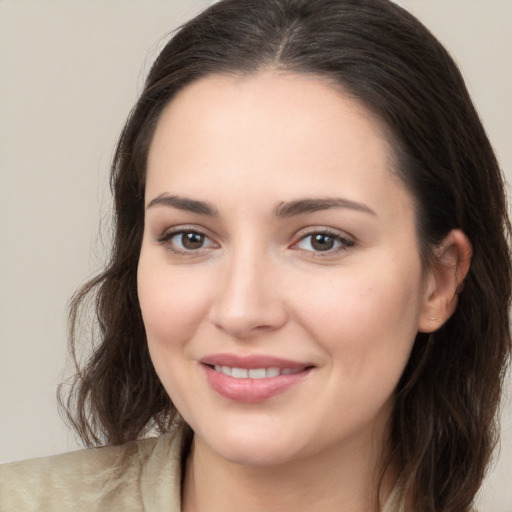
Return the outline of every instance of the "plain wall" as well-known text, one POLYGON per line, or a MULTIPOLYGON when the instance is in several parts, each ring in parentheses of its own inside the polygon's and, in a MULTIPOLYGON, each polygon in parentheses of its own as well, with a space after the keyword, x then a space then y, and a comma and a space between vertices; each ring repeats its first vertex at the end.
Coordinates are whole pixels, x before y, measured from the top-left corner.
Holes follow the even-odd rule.
MULTIPOLYGON (((211 1, 201 0, 0 0, 0 403, 0 462, 58 453, 79 447, 57 414, 55 391, 66 367, 66 305, 74 290, 101 267, 105 252, 98 225, 108 235, 110 204, 108 169, 116 139, 141 87, 145 74, 169 32, 211 1)), ((404 0, 397 2, 412 11, 445 43, 461 66, 471 92, 509 181, 512 181, 512 145, 509 140, 512 115, 512 0, 404 0)), ((512 512, 512 407, 509 402, 503 411, 501 453, 480 497, 483 511, 512 512)))

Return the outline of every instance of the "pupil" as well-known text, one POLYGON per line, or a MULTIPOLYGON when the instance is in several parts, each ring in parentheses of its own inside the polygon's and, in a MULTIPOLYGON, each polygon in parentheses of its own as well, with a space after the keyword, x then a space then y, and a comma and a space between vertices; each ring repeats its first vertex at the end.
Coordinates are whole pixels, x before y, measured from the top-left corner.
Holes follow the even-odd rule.
POLYGON ((182 236, 182 243, 184 248, 191 250, 201 248, 203 244, 204 240, 204 236, 200 234, 196 233, 184 233, 182 236))
POLYGON ((312 245, 316 250, 321 251, 325 251, 333 248, 334 243, 334 239, 330 236, 321 234, 313 235, 312 245))

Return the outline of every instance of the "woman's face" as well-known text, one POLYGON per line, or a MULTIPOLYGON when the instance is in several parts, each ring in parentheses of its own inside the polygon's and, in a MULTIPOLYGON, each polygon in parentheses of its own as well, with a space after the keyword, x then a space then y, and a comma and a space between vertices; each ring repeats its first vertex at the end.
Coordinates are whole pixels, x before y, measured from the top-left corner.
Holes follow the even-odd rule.
POLYGON ((368 444, 371 437, 382 432, 393 405, 393 393, 407 361, 422 317, 424 301, 424 275, 417 244, 413 199, 393 172, 392 155, 381 123, 363 106, 315 77, 269 71, 246 77, 213 75, 184 88, 163 112, 150 149, 147 172, 145 227, 138 271, 138 292, 152 360, 167 393, 204 446, 225 459, 249 465, 273 464, 368 444))

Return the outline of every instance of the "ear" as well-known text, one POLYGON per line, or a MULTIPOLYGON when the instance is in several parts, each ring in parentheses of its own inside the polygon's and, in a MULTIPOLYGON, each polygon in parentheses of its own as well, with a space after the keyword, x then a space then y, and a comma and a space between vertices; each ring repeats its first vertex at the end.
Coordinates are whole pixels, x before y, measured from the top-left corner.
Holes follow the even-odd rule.
POLYGON ((434 251, 434 261, 427 271, 425 286, 425 294, 423 298, 423 305, 420 316, 418 330, 426 333, 435 331, 447 321, 456 309, 459 294, 462 290, 464 279, 469 269, 472 255, 472 247, 470 241, 461 230, 452 230, 434 251))

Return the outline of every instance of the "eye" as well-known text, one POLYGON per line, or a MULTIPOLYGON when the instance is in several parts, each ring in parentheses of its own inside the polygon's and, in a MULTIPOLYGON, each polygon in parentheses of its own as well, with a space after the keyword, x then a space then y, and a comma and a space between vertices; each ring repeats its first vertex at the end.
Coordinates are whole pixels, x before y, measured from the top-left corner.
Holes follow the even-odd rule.
POLYGON ((197 231, 191 230, 183 230, 167 232, 157 239, 157 241, 166 245, 171 250, 176 253, 181 254, 199 251, 199 250, 214 247, 217 245, 206 235, 197 231))
POLYGON ((181 249, 190 250, 196 250, 202 248, 205 242, 206 237, 202 234, 194 232, 183 232, 175 235, 171 238, 172 244, 181 249))
POLYGON ((317 253, 329 253, 338 252, 339 250, 343 250, 355 244, 354 242, 338 234, 329 232, 315 232, 303 236, 295 245, 296 248, 317 253))

